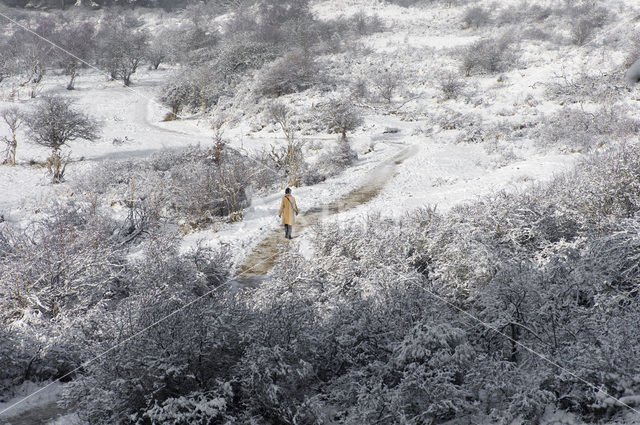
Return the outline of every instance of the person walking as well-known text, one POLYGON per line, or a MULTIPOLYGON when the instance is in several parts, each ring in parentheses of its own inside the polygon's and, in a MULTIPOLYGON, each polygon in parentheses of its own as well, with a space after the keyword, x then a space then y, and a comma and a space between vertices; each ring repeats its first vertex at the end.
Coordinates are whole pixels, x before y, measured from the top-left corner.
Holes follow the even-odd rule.
POLYGON ((291 194, 291 188, 286 188, 285 192, 285 196, 282 198, 281 205, 278 216, 282 218, 282 223, 285 227, 285 238, 292 239, 291 232, 292 234, 292 228, 295 222, 295 215, 298 215, 298 209, 294 198, 291 194))

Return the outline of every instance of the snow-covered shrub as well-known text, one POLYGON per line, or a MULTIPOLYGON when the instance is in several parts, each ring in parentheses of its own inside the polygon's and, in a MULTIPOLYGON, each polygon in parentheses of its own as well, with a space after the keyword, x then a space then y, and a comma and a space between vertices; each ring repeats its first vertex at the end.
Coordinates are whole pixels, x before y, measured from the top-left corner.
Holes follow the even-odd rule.
POLYGON ((640 209, 640 200, 638 196, 638 190, 640 183, 640 157, 635 145, 624 145, 620 147, 613 147, 609 150, 592 156, 584 161, 580 165, 567 179, 573 181, 572 190, 563 190, 563 196, 573 204, 591 221, 598 223, 601 217, 614 217, 618 219, 634 217, 640 209))
POLYGON ((224 397, 231 397, 232 393, 227 385, 217 382, 216 378, 226 371, 237 356, 232 340, 238 341, 239 335, 234 336, 232 330, 239 316, 230 315, 233 303, 215 292, 203 299, 195 301, 227 279, 228 264, 224 254, 210 251, 194 252, 192 258, 179 256, 176 243, 159 240, 147 245, 142 253, 142 258, 132 265, 125 278, 129 292, 126 298, 93 318, 93 327, 83 329, 83 337, 87 342, 82 354, 87 357, 123 342, 121 346, 87 367, 87 373, 73 382, 65 399, 84 419, 106 423, 120 423, 134 416, 142 421, 151 417, 180 417, 190 402, 182 396, 203 402, 202 410, 192 412, 193 418, 202 415, 214 417, 224 411, 224 397), (129 337, 146 328, 150 328, 133 338, 129 337), (105 410, 105 400, 109 400, 109 408, 105 410), (214 388, 219 390, 217 397, 214 388))
MULTIPOLYGON (((30 371, 30 359, 33 358, 34 352, 29 352, 25 347, 33 347, 33 343, 26 338, 17 335, 16 330, 4 324, 0 324, 0 394, 4 395, 0 398, 0 402, 4 402, 8 401, 3 397, 11 398, 11 389, 20 384, 25 380, 34 377, 33 371, 30 371)), ((0 290, 0 295, 2 294, 2 290, 0 290)))
POLYGON ((270 64, 259 75, 256 90, 260 95, 270 97, 278 97, 284 95, 303 91, 311 87, 320 80, 319 74, 321 73, 318 62, 313 58, 303 52, 291 52, 270 64))
MULTIPOLYGON (((284 254, 270 275, 259 287, 233 296, 223 288, 192 304, 188 304, 227 280, 228 263, 224 252, 197 250, 185 256, 177 256, 178 241, 146 238, 141 251, 121 276, 123 292, 89 320, 90 326, 78 326, 73 336, 84 341, 80 356, 87 359, 121 341, 125 344, 85 368, 70 386, 66 398, 84 418, 100 423, 144 421, 268 423, 370 423, 382 417, 390 423, 402 420, 409 424, 450 421, 478 423, 507 422, 537 423, 549 405, 574 412, 585 420, 598 421, 615 414, 619 406, 571 375, 514 342, 527 346, 618 398, 640 392, 637 356, 638 329, 628 324, 640 321, 636 283, 640 278, 639 212, 640 156, 635 146, 591 157, 571 174, 521 193, 500 193, 441 214, 432 209, 419 210, 398 222, 373 216, 353 224, 317 224, 312 235, 313 259, 308 260, 294 252, 284 254), (464 312, 474 315, 488 327, 470 319, 464 312), (132 340, 125 339, 150 326, 132 340)), ((155 161, 157 169, 165 169, 168 161, 155 161)))
POLYGON ((496 24, 500 26, 509 24, 520 25, 524 23, 529 23, 538 24, 544 21, 548 18, 553 15, 554 11, 552 8, 540 5, 532 4, 526 1, 522 1, 518 4, 514 5, 507 5, 500 9, 495 20, 496 24))
POLYGON ((566 103, 575 103, 585 101, 590 101, 596 103, 601 103, 613 101, 625 91, 623 76, 616 72, 593 74, 583 72, 577 74, 573 77, 565 75, 558 77, 555 81, 546 84, 546 95, 552 99, 560 100, 566 103))
POLYGON ((234 92, 227 78, 207 65, 187 69, 176 74, 164 85, 160 100, 165 105, 172 109, 171 119, 177 118, 184 110, 197 112, 205 110, 218 103, 220 97, 227 95, 233 95, 234 92))
POLYGON ((376 89, 379 96, 388 103, 391 103, 395 94, 397 90, 403 83, 403 78, 400 72, 392 71, 386 71, 378 74, 374 79, 374 85, 376 89))
POLYGON ((358 156, 347 140, 339 140, 337 144, 327 151, 322 154, 315 164, 309 168, 323 176, 323 180, 328 177, 334 176, 340 173, 353 164, 357 160, 358 156))
POLYGON ((248 187, 264 188, 273 183, 278 176, 258 160, 244 156, 232 149, 223 148, 222 157, 215 162, 211 157, 211 151, 194 147, 186 149, 162 152, 154 155, 147 161, 127 161, 112 163, 93 172, 90 177, 77 186, 90 197, 94 192, 104 194, 112 203, 124 206, 129 213, 123 230, 125 238, 133 237, 167 220, 174 222, 186 221, 192 228, 212 222, 215 217, 227 217, 233 220, 242 218, 242 209, 250 203, 248 187))
POLYGON ((436 114, 431 117, 433 124, 439 126, 445 130, 462 130, 475 127, 482 127, 484 121, 482 116, 480 114, 470 113, 463 113, 453 109, 444 107, 439 109, 442 111, 436 114))
POLYGON ((509 35, 504 35, 496 38, 485 38, 478 41, 463 49, 461 53, 461 68, 465 76, 469 76, 474 72, 487 73, 491 74, 508 70, 515 65, 519 56, 519 50, 513 39, 509 35))
POLYGON ((114 222, 83 205, 73 204, 56 208, 50 211, 51 217, 36 225, 29 233, 12 233, 9 242, 10 249, 0 259, 2 275, 2 291, 5 295, 0 302, 2 306, 2 320, 8 323, 21 320, 32 315, 44 319, 78 315, 90 308, 116 289, 123 261, 122 254, 113 236, 114 222))
POLYGON ((480 6, 473 6, 464 10, 462 18, 463 27, 467 28, 471 27, 474 28, 478 28, 487 25, 491 24, 491 15, 489 11, 484 8, 480 6))
POLYGON ((588 112, 574 108, 564 107, 554 115, 548 118, 540 130, 538 142, 543 147, 563 146, 573 150, 588 151, 610 142, 622 141, 632 135, 637 133, 640 125, 639 121, 630 117, 623 106, 615 104, 613 105, 605 105, 593 112, 588 112))
POLYGON ((341 134, 343 140, 347 140, 347 133, 356 129, 363 124, 364 120, 360 111, 350 100, 342 98, 333 98, 320 106, 321 112, 321 120, 328 131, 341 134))
POLYGON ((459 78, 454 72, 449 72, 442 75, 439 80, 438 87, 442 93, 445 100, 453 99, 457 99, 462 93, 465 87, 464 81, 459 78))
POLYGON ((364 11, 360 11, 349 18, 346 24, 350 28, 359 36, 363 36, 375 33, 380 32, 385 28, 384 24, 378 15, 367 15, 364 11))
POLYGON ((571 5, 567 7, 566 13, 569 20, 571 39, 576 45, 581 46, 593 38, 594 33, 605 25, 610 16, 610 12, 606 7, 598 6, 594 3, 585 1, 577 5, 571 5))

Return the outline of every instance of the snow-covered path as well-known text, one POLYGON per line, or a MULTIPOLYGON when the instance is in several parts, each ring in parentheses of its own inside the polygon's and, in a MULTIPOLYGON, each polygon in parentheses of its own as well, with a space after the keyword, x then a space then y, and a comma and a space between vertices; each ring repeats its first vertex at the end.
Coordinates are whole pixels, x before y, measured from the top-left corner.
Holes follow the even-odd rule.
MULTIPOLYGON (((392 158, 382 163, 371 171, 369 176, 360 186, 338 199, 319 208, 314 208, 303 214, 297 220, 293 230, 298 234, 320 220, 335 214, 347 211, 365 204, 377 196, 393 176, 398 166, 417 152, 418 148, 414 146, 408 146, 392 158)), ((248 278, 253 281, 250 277, 267 274, 271 270, 279 255, 286 251, 290 241, 283 238, 282 230, 279 228, 272 231, 254 248, 252 252, 238 268, 237 273, 240 278, 237 282, 241 287, 243 278, 248 278)))

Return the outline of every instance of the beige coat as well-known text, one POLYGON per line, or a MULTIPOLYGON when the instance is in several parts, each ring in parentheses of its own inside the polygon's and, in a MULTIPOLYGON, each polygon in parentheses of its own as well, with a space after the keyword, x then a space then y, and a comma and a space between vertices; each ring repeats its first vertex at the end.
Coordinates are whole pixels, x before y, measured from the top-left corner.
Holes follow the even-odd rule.
POLYGON ((282 224, 294 225, 295 221, 295 217, 298 213, 298 209, 295 200, 293 196, 287 193, 282 199, 281 206, 279 212, 279 217, 282 217, 282 224))

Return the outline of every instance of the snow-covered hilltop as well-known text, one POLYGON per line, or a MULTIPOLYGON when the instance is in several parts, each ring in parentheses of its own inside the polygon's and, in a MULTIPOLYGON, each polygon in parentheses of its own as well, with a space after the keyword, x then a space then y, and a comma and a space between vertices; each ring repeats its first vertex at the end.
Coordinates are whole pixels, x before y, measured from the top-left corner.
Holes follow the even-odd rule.
POLYGON ((639 10, 631 1, 590 2, 426 0, 266 0, 187 2, 135 1, 130 4, 42 1, 0 3, 0 148, 0 268, 0 424, 55 420, 59 423, 137 424, 290 423, 323 424, 525 424, 640 423, 639 310, 638 306, 640 178, 638 91, 625 73, 640 56, 639 10), (292 187, 298 208, 293 240, 285 240, 278 213, 285 187, 292 187))

